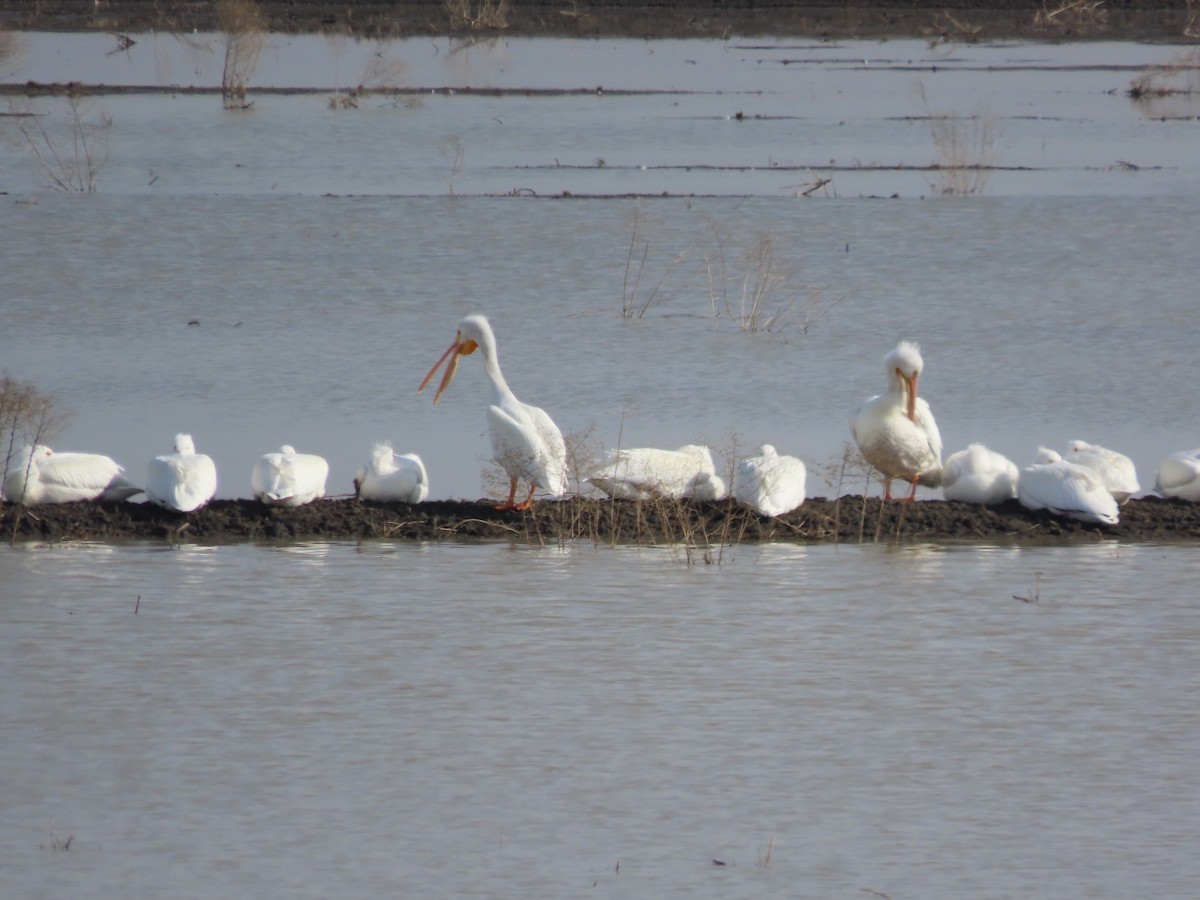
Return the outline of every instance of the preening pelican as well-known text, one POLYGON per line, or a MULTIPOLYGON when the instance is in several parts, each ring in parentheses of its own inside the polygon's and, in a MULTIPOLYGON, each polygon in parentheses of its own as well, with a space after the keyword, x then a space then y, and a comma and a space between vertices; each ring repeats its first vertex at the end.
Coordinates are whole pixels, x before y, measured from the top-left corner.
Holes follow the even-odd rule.
POLYGON ((1155 491, 1165 498, 1178 498, 1192 502, 1200 502, 1200 449, 1180 451, 1171 454, 1161 461, 1157 470, 1155 491))
POLYGON ((686 445, 676 450, 664 450, 652 448, 619 449, 611 451, 608 458, 594 470, 587 480, 615 499, 645 499, 660 497, 677 499, 718 500, 727 496, 727 486, 717 474, 709 447, 698 445, 686 445))
POLYGON ((217 485, 217 475, 215 465, 209 456, 196 453, 193 439, 190 435, 181 433, 175 436, 174 453, 158 456, 149 462, 147 483, 145 491, 149 500, 158 505, 181 512, 190 512, 202 506, 214 496, 217 485))
POLYGON ((759 455, 742 459, 737 465, 734 482, 734 495, 738 502, 765 516, 781 516, 798 508, 804 503, 806 492, 806 467, 802 460, 792 456, 779 456, 772 445, 764 444, 759 450, 759 455))
POLYGON ((967 449, 952 454, 946 459, 942 472, 943 496, 947 500, 978 504, 997 504, 1016 497, 1020 473, 1017 466, 1005 456, 990 450, 982 443, 971 443, 967 449))
POLYGON ((46 445, 27 446, 11 462, 0 493, 11 502, 28 505, 51 504, 93 500, 120 501, 143 491, 133 483, 124 475, 124 468, 105 455, 73 452, 56 452, 46 445))
POLYGON ((884 476, 885 499, 891 499, 890 482, 897 478, 911 483, 907 500, 913 500, 918 482, 936 488, 941 482, 942 439, 928 403, 918 396, 918 381, 923 368, 923 360, 916 344, 903 340, 884 359, 888 383, 887 392, 873 397, 857 410, 850 422, 850 428, 859 449, 866 461, 884 476))
POLYGON ((560 430, 542 409, 520 402, 507 385, 498 362, 495 338, 487 319, 481 315, 470 315, 460 321, 454 341, 422 381, 418 392, 426 387, 444 361, 448 360, 445 373, 434 396, 435 405, 452 380, 460 357, 480 348, 485 373, 493 388, 493 401, 488 410, 489 427, 494 460, 505 470, 510 479, 510 493, 500 509, 529 509, 536 489, 540 487, 553 496, 561 496, 567 490, 566 461, 566 446, 560 430), (529 495, 520 505, 514 502, 519 479, 529 481, 529 495))
POLYGON ((388 441, 374 444, 371 459, 360 468, 354 480, 356 495, 362 499, 385 502, 420 503, 426 499, 429 491, 427 474, 422 460, 415 454, 396 454, 388 441))
POLYGON ((1021 471, 1018 487, 1018 499, 1023 506, 1031 510, 1045 509, 1055 514, 1094 524, 1117 525, 1119 520, 1118 504, 1095 470, 1065 460, 1055 451, 1040 447, 1035 463, 1021 471))
POLYGON ((298 454, 291 445, 283 445, 278 452, 264 454, 254 465, 251 475, 251 484, 254 496, 265 504, 288 507, 300 506, 325 496, 329 468, 328 463, 323 457, 309 454, 298 454))
POLYGON ((1091 468, 1098 472, 1106 487, 1120 505, 1125 503, 1131 495, 1140 490, 1134 464, 1128 456, 1106 448, 1079 440, 1073 440, 1068 445, 1068 450, 1065 458, 1070 462, 1091 468))

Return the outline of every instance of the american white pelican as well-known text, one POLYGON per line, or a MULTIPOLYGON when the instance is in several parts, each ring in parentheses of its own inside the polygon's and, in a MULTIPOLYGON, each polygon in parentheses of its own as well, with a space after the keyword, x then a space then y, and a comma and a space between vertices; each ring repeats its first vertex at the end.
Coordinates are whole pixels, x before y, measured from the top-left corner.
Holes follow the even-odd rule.
POLYGON ((793 456, 779 456, 772 445, 764 444, 759 450, 759 455, 742 459, 737 465, 734 482, 734 495, 738 502, 765 516, 780 516, 799 508, 804 502, 806 494, 806 467, 803 461, 793 456))
POLYGON ((371 459, 360 468, 354 480, 356 495, 362 499, 385 502, 420 503, 427 498, 429 490, 427 472, 421 459, 415 454, 396 454, 388 441, 374 444, 371 459))
POLYGON ((966 449, 950 455, 943 465, 943 496, 947 500, 978 504, 997 504, 1016 497, 1020 473, 1017 466, 1005 456, 989 449, 981 443, 972 443, 966 449))
POLYGON ((44 445, 33 447, 27 445, 11 462, 0 493, 11 502, 28 505, 51 504, 93 500, 118 501, 142 492, 141 488, 132 483, 124 474, 125 469, 109 457, 97 454, 70 452, 57 452, 44 445))
POLYGON ((896 478, 910 482, 911 488, 906 500, 914 499, 918 482, 936 488, 941 482, 942 439, 928 403, 918 396, 918 381, 923 368, 923 361, 917 345, 903 340, 884 359, 888 385, 887 392, 873 397, 857 410, 850 422, 851 431, 865 460, 884 476, 885 499, 891 499, 890 482, 896 478))
POLYGON ((300 506, 325 496, 329 468, 328 463, 323 457, 310 454, 298 454, 291 445, 283 445, 278 452, 264 454, 254 465, 251 475, 251 485, 254 496, 265 504, 288 507, 300 506))
POLYGON ((676 450, 664 450, 652 448, 614 449, 607 459, 594 470, 587 480, 615 499, 646 499, 657 497, 677 499, 718 500, 727 496, 727 486, 717 474, 709 447, 698 445, 686 445, 676 450))
POLYGON ((1080 440, 1073 440, 1068 445, 1068 450, 1065 457, 1068 461, 1091 468, 1099 473, 1104 484, 1119 504, 1126 502, 1130 496, 1140 490, 1135 468, 1131 459, 1123 454, 1080 440))
POLYGON ((1200 449, 1174 452, 1161 461, 1157 470, 1155 491, 1165 498, 1178 498, 1192 502, 1200 502, 1200 449))
POLYGON ((199 508, 214 496, 217 485, 217 475, 215 466, 210 456, 196 453, 193 438, 187 434, 177 434, 174 442, 175 452, 157 457, 149 462, 147 483, 145 491, 150 501, 163 507, 181 512, 189 512, 199 508))
POLYGON ((1040 447, 1035 463, 1021 471, 1018 487, 1018 500, 1026 508, 1032 510, 1046 509, 1055 514, 1094 524, 1115 525, 1119 522, 1118 504, 1095 470, 1065 460, 1055 451, 1040 447))
POLYGON ((434 397, 435 404, 453 379, 460 357, 480 348, 485 373, 493 388, 493 403, 489 406, 488 415, 493 458, 510 477, 510 493, 500 509, 529 509, 536 489, 540 487, 553 496, 561 496, 567 489, 566 445, 558 427, 542 409, 519 401, 508 386, 499 367, 495 337, 487 319, 481 315, 470 315, 460 321, 454 341, 422 381, 418 391, 425 389, 444 360, 450 360, 434 397), (529 494, 521 504, 514 503, 519 479, 529 481, 529 494))

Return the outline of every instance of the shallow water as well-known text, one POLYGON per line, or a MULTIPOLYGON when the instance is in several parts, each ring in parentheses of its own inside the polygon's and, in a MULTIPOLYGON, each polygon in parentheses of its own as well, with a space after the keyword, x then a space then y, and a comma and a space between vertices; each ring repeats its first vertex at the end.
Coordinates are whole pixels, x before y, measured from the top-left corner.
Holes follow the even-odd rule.
MULTIPOLYGON (((287 441, 331 460, 330 492, 344 494, 376 438, 425 457, 435 497, 474 497, 503 488, 489 471, 482 372, 470 358, 437 408, 415 388, 469 311, 492 317, 505 373, 519 397, 548 408, 584 458, 609 446, 709 442, 725 458, 767 440, 810 461, 810 493, 832 492, 821 473, 840 461, 851 409, 883 386, 882 357, 901 336, 921 340, 927 365, 921 381, 951 452, 979 439, 1022 463, 1077 436, 1129 452, 1147 488, 1161 455, 1197 445, 1195 213, 1200 186, 1195 123, 1131 103, 1120 94, 1143 65, 1170 60, 1178 48, 1132 45, 929 47, 915 43, 755 47, 683 42, 505 42, 464 49, 426 40, 386 49, 404 59, 404 83, 438 93, 368 98, 360 110, 333 112, 323 94, 257 95, 251 112, 225 112, 214 95, 104 95, 84 115, 110 114, 109 156, 91 196, 46 191, 11 117, 0 117, 0 366, 76 411, 55 447, 110 453, 135 475, 183 429, 218 462, 221 496, 247 496, 253 459, 287 441), (992 173, 981 196, 935 198, 930 114, 983 108, 1000 119, 996 163, 1034 169, 992 173), (743 330, 732 320, 764 234, 782 280, 765 304, 772 330, 743 330), (469 96, 467 86, 606 87, 602 94, 469 96), (667 198, 546 200, 560 194, 671 193, 667 198), (794 195, 822 171, 834 182, 804 199, 794 195)), ((719 566, 689 566, 682 550, 330 543, 276 547, 24 546, 0 552, 0 694, 6 727, 0 817, 7 886, 23 896, 564 896, 592 889, 635 896, 1099 896, 1185 895, 1197 881, 1195 546, 726 547, 719 566)), ((111 37, 28 36, 32 49, 3 79, 148 84, 215 84, 205 39, 142 38, 129 54, 109 54, 111 37)), ((253 83, 338 88, 370 47, 275 39, 253 83)), ((63 124, 62 99, 35 100, 49 128, 63 124)))
POLYGON ((1184 894, 1200 875, 1194 852, 1198 625, 1190 576, 1194 548, 1141 546, 1021 549, 977 547, 836 548, 742 547, 719 568, 673 565, 668 551, 373 545, 17 549, 0 556, 4 578, 2 684, 7 733, 0 818, 12 887, 25 896, 170 892, 173 896, 564 895, 592 888, 636 896, 831 896, 869 888, 900 896, 1126 896, 1184 894), (72 849, 51 852, 51 830, 72 849))

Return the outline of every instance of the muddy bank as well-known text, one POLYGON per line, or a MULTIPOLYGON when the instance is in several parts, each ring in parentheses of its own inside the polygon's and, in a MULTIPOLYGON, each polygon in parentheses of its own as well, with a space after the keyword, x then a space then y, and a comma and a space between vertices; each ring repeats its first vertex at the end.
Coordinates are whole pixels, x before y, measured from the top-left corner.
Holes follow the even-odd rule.
MULTIPOLYGON (((1111 0, 1103 3, 1054 0, 1045 3, 1017 0, 955 0, 931 5, 912 0, 803 0, 796 2, 749 0, 688 0, 678 3, 649 0, 479 0, 367 0, 363 2, 334 2, 330 0, 263 0, 258 4, 271 31, 286 33, 331 31, 374 37, 401 37, 426 35, 681 38, 769 35, 827 39, 920 37, 932 40, 974 41, 1007 38, 1050 40, 1185 40, 1186 32, 1200 33, 1197 11, 1187 0, 1111 0)), ((53 31, 217 31, 216 3, 209 0, 151 3, 140 0, 10 0, 0 5, 0 27, 53 31)))
POLYGON ((417 505, 364 503, 353 499, 325 500, 295 509, 272 508, 251 500, 221 500, 189 515, 174 514, 145 503, 63 504, 20 511, 9 505, 0 512, 0 534, 17 541, 101 541, 127 539, 222 543, 247 541, 388 539, 410 541, 505 540, 538 545, 577 541, 620 544, 713 546, 766 541, 809 543, 912 542, 958 540, 1021 543, 1060 543, 1108 538, 1130 541, 1200 540, 1200 505, 1149 497, 1131 501, 1122 508, 1120 525, 1103 529, 1023 509, 1016 501, 990 508, 935 500, 905 504, 845 495, 837 501, 814 497, 793 513, 776 519, 760 517, 730 503, 636 502, 584 499, 538 502, 530 512, 498 511, 487 501, 437 501, 417 505))

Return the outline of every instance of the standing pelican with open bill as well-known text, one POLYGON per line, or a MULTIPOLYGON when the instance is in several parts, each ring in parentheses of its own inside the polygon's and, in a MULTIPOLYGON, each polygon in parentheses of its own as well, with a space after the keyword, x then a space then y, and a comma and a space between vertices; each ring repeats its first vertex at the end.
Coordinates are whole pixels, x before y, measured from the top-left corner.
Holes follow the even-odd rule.
POLYGON ((445 372, 434 397, 435 405, 452 380, 460 357, 480 349, 485 373, 493 388, 493 401, 488 410, 489 428, 494 460, 505 470, 510 480, 510 490, 507 500, 498 509, 529 509, 537 487, 554 496, 561 496, 567 489, 565 442, 559 429, 543 409, 520 402, 508 386, 499 367, 495 337, 487 319, 481 315, 470 315, 460 321, 454 341, 425 377, 417 391, 423 391, 444 361, 448 360, 445 372), (514 503, 519 480, 529 482, 529 492, 523 503, 514 503))
POLYGON ((850 429, 865 460, 884 476, 884 499, 891 499, 890 482, 897 478, 911 483, 906 501, 914 500, 918 482, 931 487, 940 486, 942 477, 942 439, 928 403, 918 396, 918 381, 923 368, 923 361, 917 344, 902 340, 884 359, 888 383, 887 392, 873 397, 860 407, 850 421, 850 429))

